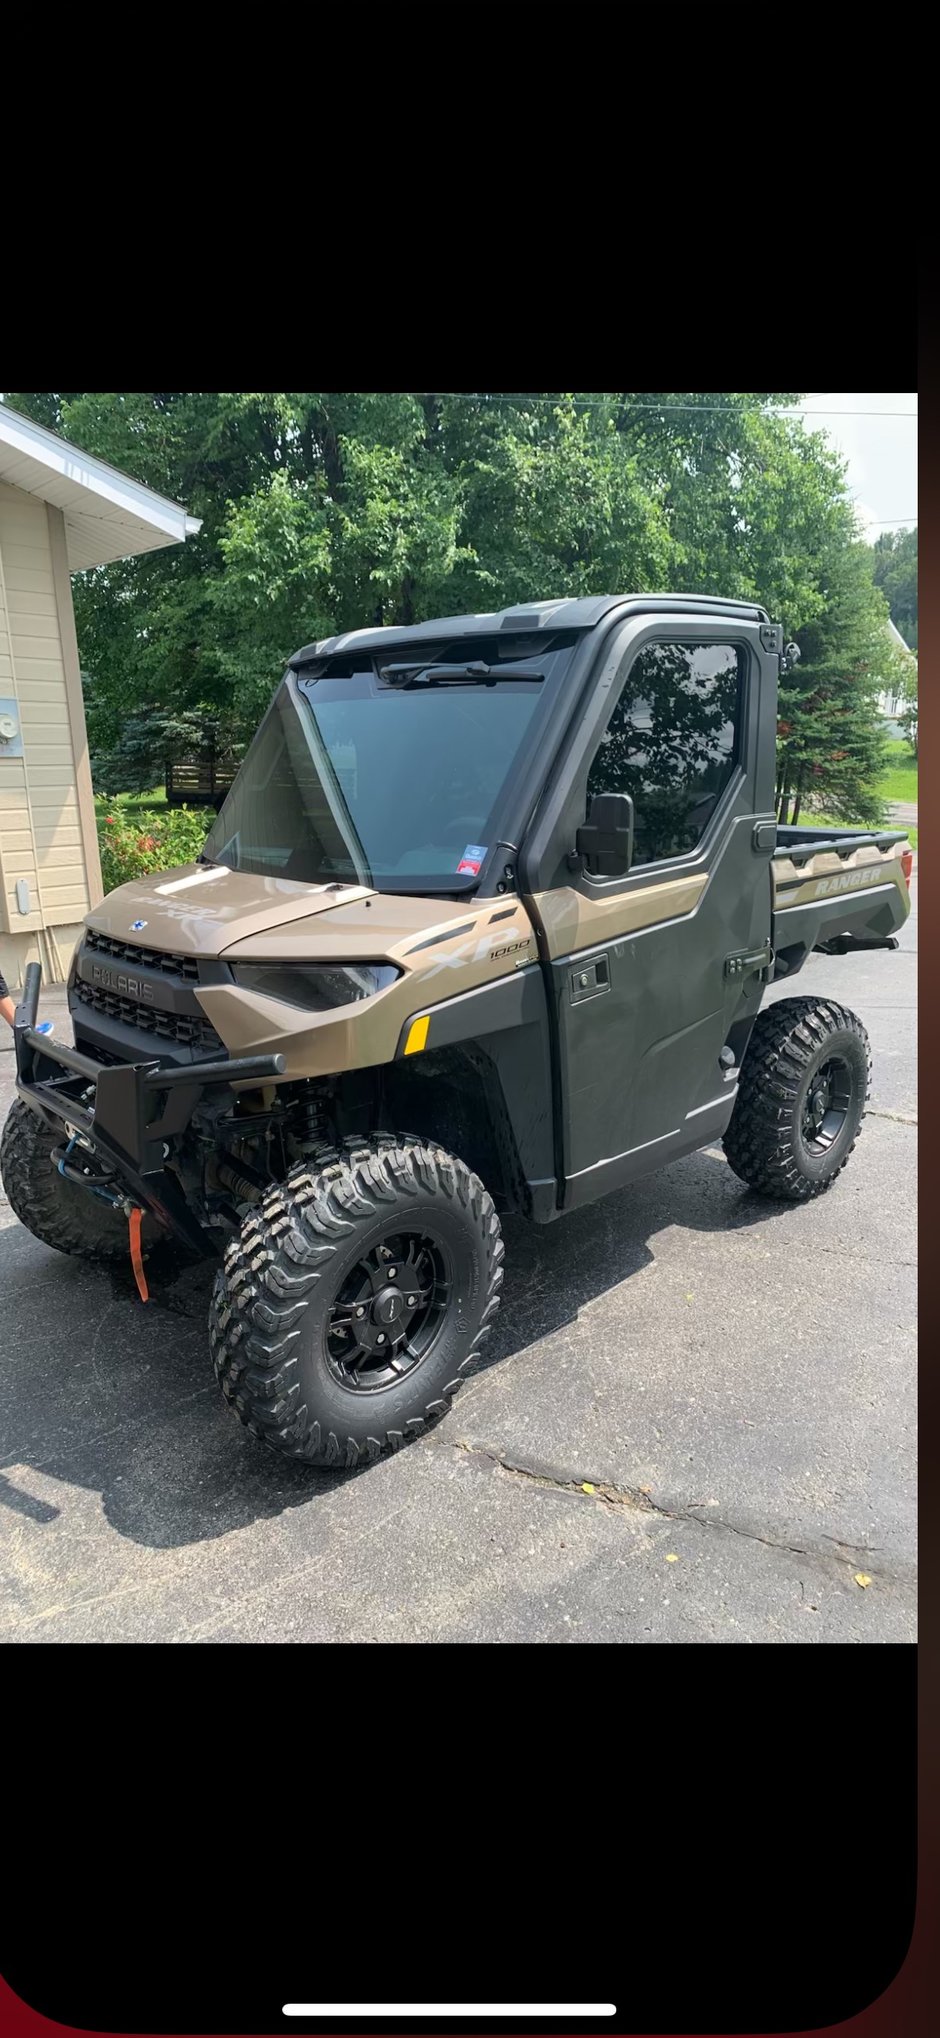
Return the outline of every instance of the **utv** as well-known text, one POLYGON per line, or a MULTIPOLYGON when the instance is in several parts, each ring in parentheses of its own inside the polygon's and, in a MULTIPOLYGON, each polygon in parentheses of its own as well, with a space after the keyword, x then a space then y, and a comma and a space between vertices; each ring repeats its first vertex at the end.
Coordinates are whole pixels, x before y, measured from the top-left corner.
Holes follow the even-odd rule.
POLYGON ((123 886, 89 915, 68 980, 74 1049, 38 1035, 39 965, 30 964, 15 1027, 19 1094, 3 1131, 2 1179, 14 1212, 45 1243, 95 1260, 131 1256, 144 1298, 148 1258, 218 1256, 209 1330, 215 1371, 229 1405, 258 1439, 311 1465, 350 1466, 407 1442, 445 1412, 493 1325, 504 1267, 499 1210, 545 1223, 719 1138, 737 1176, 764 1195, 802 1201, 825 1189, 846 1163, 863 1120, 871 1063, 860 1020, 828 999, 788 998, 759 1013, 766 984, 796 975, 810 952, 892 947, 910 908, 906 836, 774 824, 776 710, 784 634, 758 605, 681 595, 578 599, 335 636, 294 656, 195 866, 123 886))

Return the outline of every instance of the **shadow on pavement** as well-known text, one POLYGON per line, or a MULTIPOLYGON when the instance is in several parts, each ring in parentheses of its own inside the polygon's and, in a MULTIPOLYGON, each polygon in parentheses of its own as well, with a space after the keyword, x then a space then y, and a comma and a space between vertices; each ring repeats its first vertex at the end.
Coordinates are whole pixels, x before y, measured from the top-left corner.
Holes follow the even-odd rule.
MULTIPOLYGON (((152 1549, 179 1548, 213 1539, 331 1495, 371 1469, 329 1474, 284 1461, 249 1437, 225 1409, 210 1371, 205 1326, 212 1271, 203 1298, 188 1294, 185 1314, 139 1302, 123 1279, 57 1256, 12 1224, 0 1233, 0 1289, 4 1294, 4 1344, 9 1367, 0 1462, 100 1493, 106 1520, 123 1536, 152 1549)), ((744 1190, 719 1154, 707 1149, 627 1190, 545 1228, 506 1221, 507 1268, 501 1313, 478 1370, 511 1366, 513 1357, 573 1322, 582 1306, 632 1278, 655 1258, 649 1239, 672 1227, 720 1235, 776 1219, 781 1208, 744 1190)), ((38 1524, 54 1523, 60 1511, 48 1500, 28 1493, 28 1477, 18 1473, 15 1484, 0 1475, 0 1510, 11 1509, 38 1524)))

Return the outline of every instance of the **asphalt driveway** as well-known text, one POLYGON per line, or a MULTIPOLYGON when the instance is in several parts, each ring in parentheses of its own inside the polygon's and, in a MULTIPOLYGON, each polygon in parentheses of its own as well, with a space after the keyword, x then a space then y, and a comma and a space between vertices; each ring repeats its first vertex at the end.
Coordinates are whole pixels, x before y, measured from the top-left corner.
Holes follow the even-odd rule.
MULTIPOLYGON (((0 1200, 3 1395, 0 1416, 0 1632, 7 1641, 891 1642, 913 1639, 915 1506, 915 915, 897 953, 811 960, 793 992, 825 992, 854 1007, 871 1031, 875 1060, 872 1106, 858 1150, 834 1189, 809 1208, 772 1206, 746 1191, 711 1149, 544 1231, 508 1225, 505 1301, 482 1368, 428 1440, 371 1469, 333 1477, 283 1464, 248 1438, 226 1411, 211 1376, 203 1321, 137 1303, 122 1286, 39 1245, 0 1200)), ((0 1054, 0 1114, 12 1095, 12 1055, 0 1054)))

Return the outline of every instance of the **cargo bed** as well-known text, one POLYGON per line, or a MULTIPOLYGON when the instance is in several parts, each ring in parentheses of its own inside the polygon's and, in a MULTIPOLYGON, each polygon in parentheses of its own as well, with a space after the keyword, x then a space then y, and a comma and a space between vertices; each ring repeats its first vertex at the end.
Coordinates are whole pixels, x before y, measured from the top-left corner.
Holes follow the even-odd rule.
POLYGON ((776 978, 795 974, 813 948, 836 954, 853 949, 896 945, 894 938, 910 911, 909 883, 912 857, 905 829, 873 831, 811 827, 778 827, 771 865, 772 901, 772 941, 776 978))

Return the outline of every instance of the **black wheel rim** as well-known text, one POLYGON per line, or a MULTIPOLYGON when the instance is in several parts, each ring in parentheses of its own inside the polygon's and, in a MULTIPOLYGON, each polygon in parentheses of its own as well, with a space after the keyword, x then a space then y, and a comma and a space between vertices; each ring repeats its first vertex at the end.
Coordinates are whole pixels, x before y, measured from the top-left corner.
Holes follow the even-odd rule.
POLYGON ((846 1061, 840 1057, 829 1057, 812 1073, 806 1092, 801 1113, 801 1136, 807 1152, 817 1157, 826 1154, 838 1139, 846 1123, 853 1098, 854 1086, 852 1073, 846 1061))
POLYGON ((345 1276, 329 1313, 325 1335, 327 1363, 335 1380, 350 1393, 369 1393, 401 1383, 425 1360, 438 1338, 449 1307, 453 1284, 453 1267, 444 1244, 429 1231, 397 1231, 372 1244, 345 1276))

